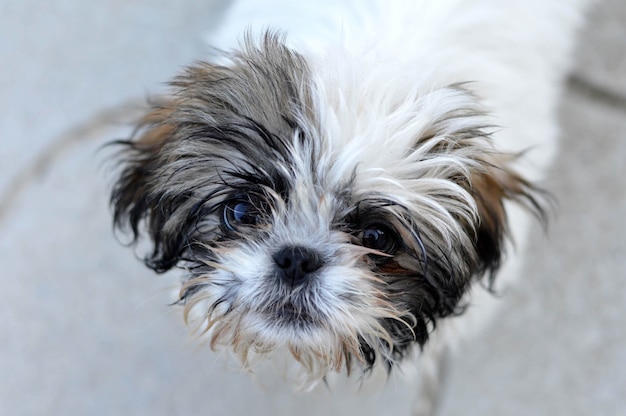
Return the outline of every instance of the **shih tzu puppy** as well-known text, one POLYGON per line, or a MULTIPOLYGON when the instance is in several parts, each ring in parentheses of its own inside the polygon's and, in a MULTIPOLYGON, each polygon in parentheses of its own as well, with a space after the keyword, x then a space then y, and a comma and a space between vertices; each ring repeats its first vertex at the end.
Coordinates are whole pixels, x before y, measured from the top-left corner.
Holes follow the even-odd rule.
POLYGON ((153 245, 144 262, 158 273, 177 267, 184 270, 179 297, 186 319, 194 319, 213 347, 231 349, 246 367, 277 350, 289 351, 311 384, 332 372, 369 371, 379 366, 391 369, 412 356, 433 364, 458 336, 479 330, 496 301, 490 293, 516 278, 530 219, 544 216, 544 193, 536 186, 556 152, 555 110, 584 0, 545 1, 457 0, 370 1, 263 2, 241 1, 232 5, 224 27, 211 40, 223 52, 211 60, 191 65, 171 82, 172 94, 157 101, 141 122, 134 137, 123 143, 121 170, 112 192, 115 225, 138 236, 146 235, 153 245))

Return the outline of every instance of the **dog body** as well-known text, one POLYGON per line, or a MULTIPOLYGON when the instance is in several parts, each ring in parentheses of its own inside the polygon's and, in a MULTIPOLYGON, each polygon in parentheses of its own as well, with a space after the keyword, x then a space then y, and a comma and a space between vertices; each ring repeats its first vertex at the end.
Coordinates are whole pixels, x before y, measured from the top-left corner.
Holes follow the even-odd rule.
POLYGON ((302 366, 307 384, 313 384, 333 372, 395 367, 411 355, 420 355, 427 393, 419 398, 415 413, 428 414, 435 401, 427 386, 437 382, 437 367, 443 352, 466 333, 474 333, 487 321, 497 300, 484 287, 503 288, 518 276, 525 237, 532 215, 543 217, 543 194, 536 186, 556 153, 556 106, 584 2, 580 0, 509 2, 493 0, 426 0, 386 2, 373 0, 348 2, 241 1, 232 5, 226 25, 213 35, 210 43, 225 51, 208 63, 194 64, 172 82, 173 94, 155 105, 142 122, 137 137, 125 142, 123 167, 112 195, 116 225, 147 235, 155 245, 145 262, 159 273, 177 266, 185 269, 179 300, 185 307, 185 317, 194 320, 213 346, 230 348, 247 367, 277 350, 286 350, 302 366))

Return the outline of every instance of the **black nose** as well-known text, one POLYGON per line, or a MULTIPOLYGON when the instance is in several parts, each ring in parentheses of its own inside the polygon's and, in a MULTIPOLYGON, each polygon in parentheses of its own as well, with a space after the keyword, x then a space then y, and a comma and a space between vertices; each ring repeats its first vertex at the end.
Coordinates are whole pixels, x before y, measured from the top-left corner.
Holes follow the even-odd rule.
POLYGON ((319 255, 313 250, 303 247, 295 246, 297 247, 285 247, 273 256, 275 262, 278 267, 279 275, 286 282, 294 286, 304 283, 306 276, 322 267, 323 262, 319 255))

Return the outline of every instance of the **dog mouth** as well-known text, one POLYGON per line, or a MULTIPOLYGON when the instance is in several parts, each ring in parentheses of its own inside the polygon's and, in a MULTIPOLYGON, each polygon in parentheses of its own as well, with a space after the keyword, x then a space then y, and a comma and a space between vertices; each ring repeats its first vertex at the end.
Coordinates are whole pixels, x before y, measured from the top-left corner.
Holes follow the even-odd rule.
POLYGON ((273 323, 283 327, 287 326, 299 328, 304 327, 316 327, 321 325, 321 321, 316 313, 292 302, 287 302, 275 308, 268 311, 267 318, 273 323))

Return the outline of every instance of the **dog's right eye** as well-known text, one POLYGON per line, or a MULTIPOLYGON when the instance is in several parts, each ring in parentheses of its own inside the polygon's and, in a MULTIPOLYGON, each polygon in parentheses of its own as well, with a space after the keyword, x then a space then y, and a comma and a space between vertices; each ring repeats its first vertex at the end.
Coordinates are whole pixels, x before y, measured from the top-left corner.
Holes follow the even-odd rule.
POLYGON ((261 221, 261 213, 256 205, 248 199, 235 199, 224 204, 222 214, 222 223, 225 228, 230 231, 237 231, 246 226, 253 226, 258 225, 261 221))
POLYGON ((394 231, 389 227, 380 223, 374 223, 364 228, 361 234, 361 238, 363 246, 374 249, 387 254, 392 254, 396 248, 396 236, 394 231))

